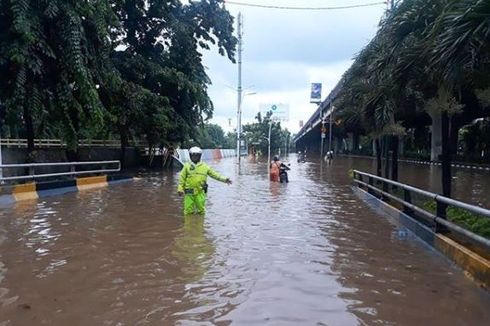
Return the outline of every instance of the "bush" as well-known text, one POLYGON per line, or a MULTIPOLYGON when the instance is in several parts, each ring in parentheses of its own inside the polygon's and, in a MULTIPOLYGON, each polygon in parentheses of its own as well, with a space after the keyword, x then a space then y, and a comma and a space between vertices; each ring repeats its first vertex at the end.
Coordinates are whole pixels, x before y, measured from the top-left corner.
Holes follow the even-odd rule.
MULTIPOLYGON (((460 208, 454 207, 448 207, 447 212, 447 216, 448 220, 474 233, 479 235, 490 239, 490 219, 480 215, 472 213, 466 210, 460 208)), ((436 210, 436 202, 426 202, 423 206, 423 208, 435 214, 436 210)))

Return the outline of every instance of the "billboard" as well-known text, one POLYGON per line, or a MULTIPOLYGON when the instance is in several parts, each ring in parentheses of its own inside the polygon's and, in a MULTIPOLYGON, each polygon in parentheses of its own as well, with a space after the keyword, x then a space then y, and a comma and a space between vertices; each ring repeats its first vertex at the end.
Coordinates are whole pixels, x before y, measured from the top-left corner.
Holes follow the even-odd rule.
POLYGON ((320 83, 312 83, 311 86, 311 90, 310 103, 321 103, 322 84, 320 83))
POLYGON ((260 104, 260 111, 263 117, 264 116, 269 112, 272 112, 272 116, 270 117, 274 120, 287 121, 289 120, 289 106, 288 104, 278 103, 270 103, 266 104, 260 104))

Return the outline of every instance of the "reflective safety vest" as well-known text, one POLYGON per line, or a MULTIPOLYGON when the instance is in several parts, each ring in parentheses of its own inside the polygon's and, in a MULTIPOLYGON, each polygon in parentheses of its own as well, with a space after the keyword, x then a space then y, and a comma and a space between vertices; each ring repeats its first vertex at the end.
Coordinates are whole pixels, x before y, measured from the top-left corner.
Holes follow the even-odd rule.
POLYGON ((226 182, 227 178, 223 176, 203 162, 199 162, 195 164, 191 162, 184 163, 184 165, 180 173, 178 189, 179 193, 181 191, 187 194, 197 194, 205 191, 206 184, 208 175, 212 178, 222 182, 226 182))

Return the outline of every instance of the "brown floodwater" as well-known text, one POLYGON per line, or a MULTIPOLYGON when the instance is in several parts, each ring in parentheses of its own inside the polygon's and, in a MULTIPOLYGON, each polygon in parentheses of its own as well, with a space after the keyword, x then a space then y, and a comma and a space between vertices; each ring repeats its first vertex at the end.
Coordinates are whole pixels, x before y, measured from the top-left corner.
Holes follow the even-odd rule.
POLYGON ((141 180, 100 189, 17 203, 14 207, 0 210, 0 325, 378 325, 490 325, 490 295, 465 277, 463 272, 401 227, 375 212, 353 194, 347 172, 349 168, 365 163, 348 159, 337 159, 332 166, 321 166, 311 162, 298 165, 291 157, 290 184, 269 184, 265 164, 244 161, 239 172, 233 158, 212 163, 216 168, 234 180, 231 186, 211 181, 207 213, 204 218, 196 216, 183 217, 180 198, 175 193, 177 173, 142 173, 141 180))
MULTIPOLYGON (((490 171, 453 167, 452 170, 452 198, 459 200, 475 205, 490 208, 490 171)), ((415 186, 419 188, 437 193, 442 193, 441 168, 442 167, 438 166, 403 162, 399 162, 399 181, 405 183, 415 186)), ((376 161, 370 158, 353 157, 349 158, 341 158, 344 163, 352 168, 371 173, 376 174, 376 161)))

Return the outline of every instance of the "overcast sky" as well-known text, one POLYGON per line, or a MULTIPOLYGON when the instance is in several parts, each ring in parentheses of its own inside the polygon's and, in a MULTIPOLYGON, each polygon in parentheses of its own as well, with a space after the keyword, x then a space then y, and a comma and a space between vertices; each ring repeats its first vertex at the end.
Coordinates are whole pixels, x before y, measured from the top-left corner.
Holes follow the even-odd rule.
MULTIPOLYGON (((307 121, 317 106, 309 103, 310 85, 313 81, 323 83, 322 99, 326 97, 352 63, 352 59, 375 35, 379 22, 386 8, 386 5, 353 9, 322 11, 292 11, 244 7, 227 4, 227 8, 235 18, 240 10, 244 17, 244 46, 242 72, 242 79, 245 92, 256 92, 257 94, 244 97, 242 123, 252 122, 262 103, 285 103, 290 105, 290 121, 283 125, 293 132, 299 131, 299 120, 307 121)), ((205 53, 204 62, 213 84, 209 87, 209 93, 215 106, 214 116, 211 122, 219 124, 227 131, 233 130, 236 126, 237 95, 235 90, 237 86, 237 66, 213 50, 205 53)), ((353 5, 380 2, 376 0, 236 0, 242 2, 260 4, 264 5, 322 7, 353 5)))

